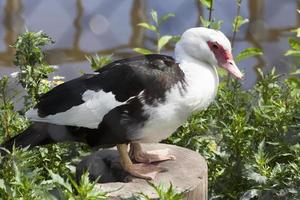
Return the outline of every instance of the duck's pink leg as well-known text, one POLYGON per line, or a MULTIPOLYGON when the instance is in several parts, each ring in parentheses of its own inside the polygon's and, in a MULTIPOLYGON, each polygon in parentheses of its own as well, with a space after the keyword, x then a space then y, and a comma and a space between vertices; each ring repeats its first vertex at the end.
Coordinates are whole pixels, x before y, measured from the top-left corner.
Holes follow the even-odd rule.
POLYGON ((140 178, 150 180, 154 179, 156 175, 160 172, 162 172, 166 171, 166 169, 152 164, 145 164, 143 163, 133 164, 128 154, 127 149, 127 144, 118 144, 117 146, 118 152, 119 150, 121 164, 124 170, 133 176, 140 178))
POLYGON ((130 146, 130 152, 129 152, 131 159, 141 163, 150 163, 162 161, 170 160, 174 160, 177 158, 173 155, 169 154, 169 149, 165 149, 148 151, 143 151, 141 146, 140 143, 131 143, 130 146))

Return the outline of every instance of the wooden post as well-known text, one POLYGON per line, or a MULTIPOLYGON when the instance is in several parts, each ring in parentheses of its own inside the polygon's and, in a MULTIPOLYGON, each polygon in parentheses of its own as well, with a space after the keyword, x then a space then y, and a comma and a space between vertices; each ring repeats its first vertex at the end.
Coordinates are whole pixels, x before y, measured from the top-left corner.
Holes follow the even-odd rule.
MULTIPOLYGON (((158 165, 168 169, 168 172, 159 173, 153 182, 157 184, 163 183, 167 186, 171 183, 176 190, 184 193, 184 199, 191 200, 208 200, 207 165, 205 159, 200 154, 185 148, 172 145, 162 144, 142 144, 144 150, 168 149, 171 154, 176 156, 176 160, 160 162, 158 165)), ((153 199, 159 199, 153 188, 144 180, 128 176, 120 167, 118 160, 118 152, 114 149, 107 149, 98 151, 84 158, 77 166, 76 173, 78 179, 84 171, 89 170, 91 180, 101 176, 98 186, 100 190, 109 192, 109 199, 126 199, 134 196, 141 192, 149 196, 153 199)))

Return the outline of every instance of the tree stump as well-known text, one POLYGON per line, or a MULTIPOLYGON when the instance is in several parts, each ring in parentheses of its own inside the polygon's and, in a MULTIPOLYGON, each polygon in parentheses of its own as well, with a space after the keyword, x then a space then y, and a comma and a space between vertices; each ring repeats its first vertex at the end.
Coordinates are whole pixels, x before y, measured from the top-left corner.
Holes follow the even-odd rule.
MULTIPOLYGON (((208 185, 207 180, 207 165, 205 159, 198 153, 178 146, 163 144, 142 144, 143 149, 146 150, 169 149, 169 153, 176 156, 176 160, 165 161, 157 163, 158 165, 167 169, 167 172, 163 172, 158 174, 153 182, 155 185, 162 183, 168 188, 171 182, 176 191, 184 193, 184 199, 191 200, 206 200, 208 191, 207 188, 208 185)), ((84 158, 78 165, 76 171, 77 181, 79 179, 84 171, 88 171, 90 175, 90 179, 94 180, 100 176, 97 186, 100 190, 109 192, 109 199, 128 199, 139 193, 143 193, 154 199, 158 199, 158 196, 155 191, 145 180, 133 177, 122 170, 119 161, 119 155, 116 149, 112 148, 113 149, 106 149, 98 151, 84 158)))

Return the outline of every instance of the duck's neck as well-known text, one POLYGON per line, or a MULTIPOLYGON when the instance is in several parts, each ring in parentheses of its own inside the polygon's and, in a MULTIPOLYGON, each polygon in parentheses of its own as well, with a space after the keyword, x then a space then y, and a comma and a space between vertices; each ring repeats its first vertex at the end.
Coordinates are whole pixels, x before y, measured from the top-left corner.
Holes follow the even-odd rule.
POLYGON ((190 106, 193 111, 200 110, 206 108, 213 100, 216 94, 219 82, 217 71, 215 66, 211 65, 206 62, 203 62, 187 55, 182 52, 179 54, 175 54, 175 58, 185 75, 185 80, 187 84, 187 92, 185 101, 190 106))
POLYGON ((193 58, 195 57, 190 56, 187 54, 185 52, 180 46, 176 46, 175 53, 175 58, 176 62, 180 64, 180 68, 182 69, 185 74, 193 77, 196 79, 204 78, 204 80, 206 75, 214 77, 215 81, 217 81, 214 83, 218 85, 219 81, 218 74, 215 66, 209 63, 203 59, 204 60, 193 58))

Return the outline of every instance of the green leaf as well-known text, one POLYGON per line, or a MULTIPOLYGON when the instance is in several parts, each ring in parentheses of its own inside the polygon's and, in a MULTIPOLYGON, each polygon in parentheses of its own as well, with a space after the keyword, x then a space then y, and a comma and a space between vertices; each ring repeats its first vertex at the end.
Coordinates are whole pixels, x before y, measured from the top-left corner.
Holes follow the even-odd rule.
POLYGON ((172 38, 173 37, 169 35, 165 35, 161 37, 158 42, 158 51, 160 51, 172 38))
POLYGON ((211 9, 211 3, 213 3, 213 0, 200 0, 200 3, 209 9, 211 9))
POLYGON ((300 51, 300 42, 297 40, 293 38, 289 38, 288 43, 289 41, 289 44, 292 49, 300 51))
POLYGON ((86 56, 86 58, 89 62, 91 66, 92 69, 96 71, 97 70, 98 70, 104 66, 112 62, 112 55, 108 56, 100 56, 100 58, 97 54, 93 57, 94 56, 86 56))
POLYGON ((200 19, 202 26, 207 27, 205 28, 209 27, 211 22, 209 20, 205 20, 201 15, 200 18, 200 19))
POLYGON ((161 24, 167 21, 168 20, 170 19, 168 18, 175 17, 175 14, 173 13, 168 13, 166 14, 159 19, 159 24, 161 24))
POLYGON ((59 175, 52 172, 52 170, 48 170, 49 174, 51 177, 53 181, 54 182, 62 186, 70 192, 74 191, 72 190, 72 186, 67 182, 59 175))
POLYGON ((215 22, 211 22, 210 27, 211 28, 216 30, 220 30, 223 23, 223 21, 221 20, 215 22))
POLYGON ((296 37, 300 37, 300 28, 296 28, 296 29, 291 30, 291 32, 295 32, 296 33, 296 37))
POLYGON ((227 72, 224 68, 221 68, 219 67, 218 66, 217 71, 220 77, 226 77, 228 73, 227 72))
POLYGON ((181 36, 179 35, 173 35, 172 37, 172 41, 176 43, 177 42, 181 39, 181 36))
POLYGON ((220 30, 221 26, 222 26, 223 22, 222 20, 216 21, 212 20, 214 21, 210 21, 205 19, 201 16, 200 17, 200 21, 202 25, 203 26, 207 28, 209 27, 216 30, 220 30))
POLYGON ((258 183, 262 184, 266 183, 267 179, 267 177, 260 174, 256 172, 253 172, 248 175, 248 179, 253 180, 258 183))
POLYGON ((157 28, 153 25, 149 24, 145 22, 141 22, 143 23, 139 23, 138 26, 142 27, 155 32, 157 31, 157 28))
POLYGON ((294 56, 299 57, 300 55, 300 51, 296 50, 289 50, 283 55, 288 56, 294 56))
POLYGON ((146 55, 148 54, 152 54, 153 52, 150 50, 143 48, 134 48, 133 50, 138 53, 146 55))
POLYGON ((299 57, 300 55, 300 42, 298 40, 291 38, 289 38, 289 44, 292 49, 287 51, 284 55, 287 56, 294 56, 299 57))
POLYGON ((254 197, 258 197, 261 192, 260 190, 256 189, 252 189, 247 191, 243 194, 243 195, 240 200, 250 200, 254 198, 254 197))
POLYGON ((203 26, 208 28, 209 27, 213 29, 218 30, 220 29, 222 24, 223 24, 223 21, 221 20, 217 21, 213 21, 205 20, 201 15, 200 18, 201 23, 203 26))
POLYGON ((245 49, 239 53, 236 57, 236 61, 239 62, 242 60, 243 60, 250 57, 261 55, 263 55, 263 53, 261 49, 257 48, 247 48, 245 49))
MULTIPOLYGON (((167 187, 161 184, 157 185, 154 184, 150 182, 147 183, 156 191, 156 192, 159 197, 159 199, 164 200, 179 200, 183 199, 183 194, 180 192, 176 191, 174 187, 173 187, 171 183, 169 187, 167 187)), ((148 199, 147 195, 142 194, 142 196, 148 199)))
POLYGON ((236 0, 236 2, 239 6, 240 5, 242 0, 236 0))
POLYGON ((292 75, 300 75, 300 69, 297 69, 297 70, 289 74, 292 75))
POLYGON ((6 188, 5 183, 3 179, 0 179, 0 189, 3 189, 6 193, 6 188))
POLYGON ((152 9, 151 11, 151 15, 154 22, 158 25, 159 21, 158 23, 158 16, 157 11, 156 11, 152 9))
POLYGON ((245 18, 245 19, 241 16, 236 16, 234 20, 233 19, 232 27, 232 31, 235 32, 239 32, 240 27, 244 24, 248 23, 249 21, 249 19, 245 18))

